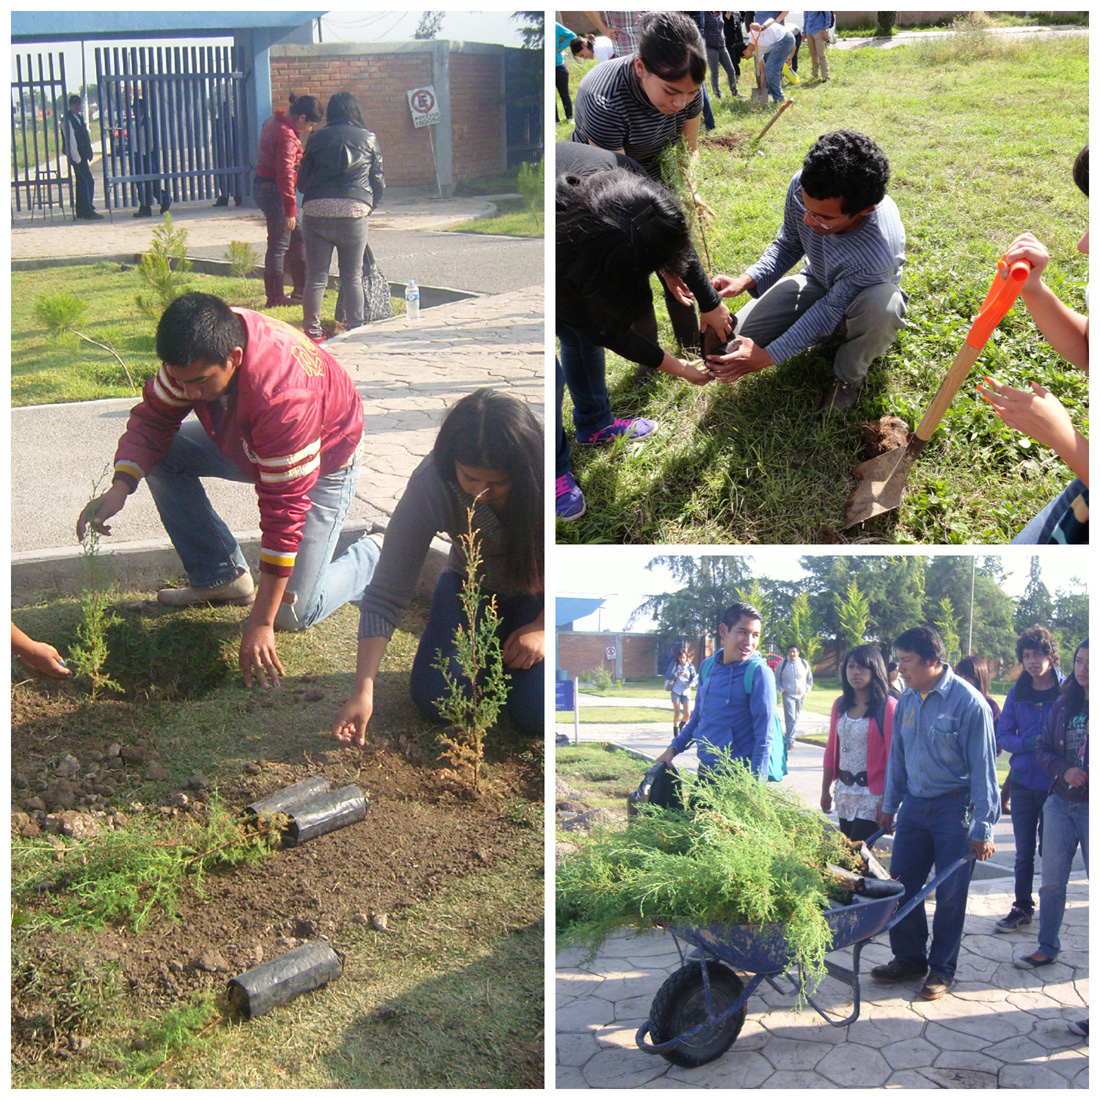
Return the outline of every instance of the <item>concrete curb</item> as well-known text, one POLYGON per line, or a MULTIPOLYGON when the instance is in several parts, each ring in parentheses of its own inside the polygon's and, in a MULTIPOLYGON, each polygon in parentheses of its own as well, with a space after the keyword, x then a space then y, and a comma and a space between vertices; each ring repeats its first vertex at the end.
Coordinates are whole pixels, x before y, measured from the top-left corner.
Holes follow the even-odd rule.
MULTIPOLYGON (((48 549, 13 554, 11 558, 11 597, 13 606, 24 606, 41 599, 77 593, 86 580, 86 567, 83 555, 78 551, 66 549, 48 549)), ((104 583, 118 587, 155 590, 182 578, 183 572, 179 557, 167 538, 111 545, 102 544, 98 564, 104 583)), ((449 558, 450 544, 437 537, 433 540, 418 581, 417 596, 429 599, 449 558)), ((385 532, 389 519, 385 517, 367 525, 350 525, 344 528, 337 545, 336 555, 363 535, 375 531, 385 532)), ((260 531, 237 533, 238 542, 254 574, 258 573, 260 531)))

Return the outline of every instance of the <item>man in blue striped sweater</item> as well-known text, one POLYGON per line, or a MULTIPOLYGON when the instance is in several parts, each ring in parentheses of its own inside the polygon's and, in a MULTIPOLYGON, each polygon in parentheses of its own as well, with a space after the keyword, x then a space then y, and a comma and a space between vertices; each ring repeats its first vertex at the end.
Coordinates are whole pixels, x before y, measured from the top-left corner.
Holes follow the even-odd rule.
POLYGON ((736 297, 747 291, 754 298, 736 315, 736 334, 741 340, 735 351, 707 360, 719 381, 728 382, 783 361, 822 342, 835 344, 834 380, 822 408, 837 415, 853 408, 872 362, 888 348, 904 325, 908 296, 899 286, 904 262, 905 234, 895 202, 885 194, 890 168, 880 148, 863 133, 843 130, 825 134, 814 144, 787 188, 782 227, 761 258, 739 277, 717 275, 712 282, 722 297, 736 297), (798 274, 785 274, 805 255, 806 265, 798 274))

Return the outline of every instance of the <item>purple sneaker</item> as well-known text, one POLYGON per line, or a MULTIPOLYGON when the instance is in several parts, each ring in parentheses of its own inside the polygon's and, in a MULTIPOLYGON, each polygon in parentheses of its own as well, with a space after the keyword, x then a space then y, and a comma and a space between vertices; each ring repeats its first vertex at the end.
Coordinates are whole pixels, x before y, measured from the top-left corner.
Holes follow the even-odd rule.
POLYGON ((570 471, 556 479, 555 487, 556 491, 556 517, 565 521, 571 521, 579 518, 584 515, 586 508, 584 496, 570 471))
POLYGON ((586 437, 576 434, 575 443, 579 445, 594 445, 612 442, 620 437, 625 436, 630 443, 646 442, 656 431, 658 426, 656 421, 640 418, 630 420, 616 417, 611 424, 586 437))

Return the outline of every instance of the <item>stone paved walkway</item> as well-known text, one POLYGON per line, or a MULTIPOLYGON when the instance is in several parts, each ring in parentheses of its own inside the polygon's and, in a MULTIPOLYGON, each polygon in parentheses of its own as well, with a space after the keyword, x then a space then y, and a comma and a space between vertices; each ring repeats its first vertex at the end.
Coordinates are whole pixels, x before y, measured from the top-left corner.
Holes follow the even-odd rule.
MULTIPOLYGON (((1012 896, 1004 881, 972 882, 956 992, 935 1003, 920 999, 918 982, 882 986, 865 975, 869 969, 891 957, 885 935, 865 949, 861 960, 863 1004, 860 1019, 846 1027, 830 1028, 812 1009, 792 1010, 793 1001, 765 987, 748 1001, 745 1025, 730 1050, 710 1064, 694 1069, 680 1068, 636 1048, 635 1036, 659 987, 681 965, 672 938, 663 932, 616 935, 587 965, 578 950, 562 951, 557 959, 557 1088, 1088 1088, 1088 1043, 1070 1032, 1066 1024, 1088 1014, 1088 884, 1076 877, 1071 883, 1062 935, 1062 960, 1038 973, 1014 969, 1011 960, 1035 948, 1033 929, 1007 936, 992 933, 994 922, 1007 911, 1012 896)), ((850 966, 850 951, 834 953, 834 960, 850 966)), ((827 978, 821 992, 832 986, 844 994, 844 988, 827 978)))

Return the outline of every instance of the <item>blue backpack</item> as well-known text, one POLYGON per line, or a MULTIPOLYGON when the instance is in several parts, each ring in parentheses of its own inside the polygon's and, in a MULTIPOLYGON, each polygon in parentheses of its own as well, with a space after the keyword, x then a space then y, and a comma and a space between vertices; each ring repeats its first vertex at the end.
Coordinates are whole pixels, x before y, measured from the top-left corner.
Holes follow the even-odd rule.
MULTIPOLYGON (((767 777, 769 781, 779 782, 788 774, 786 742, 777 713, 773 716, 773 727, 769 741, 769 756, 767 766, 767 777)), ((746 695, 751 695, 756 665, 763 662, 763 658, 757 656, 752 659, 743 679, 746 695)))

